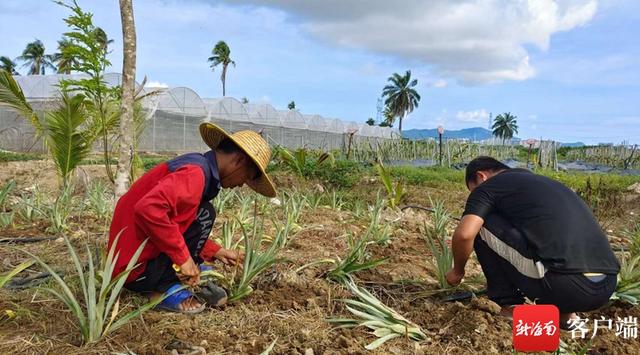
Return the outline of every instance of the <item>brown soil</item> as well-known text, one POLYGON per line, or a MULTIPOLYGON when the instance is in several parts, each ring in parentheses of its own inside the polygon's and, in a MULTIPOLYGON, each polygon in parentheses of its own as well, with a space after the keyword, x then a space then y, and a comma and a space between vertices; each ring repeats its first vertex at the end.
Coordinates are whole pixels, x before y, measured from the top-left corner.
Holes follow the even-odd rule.
MULTIPOLYGON (((366 227, 366 221, 355 219, 349 210, 335 211, 323 206, 313 211, 306 210, 300 222, 301 229, 282 253, 287 262, 278 265, 257 279, 254 293, 239 302, 193 316, 155 311, 145 313, 97 343, 83 346, 72 316, 62 303, 50 295, 34 289, 17 291, 4 289, 0 291, 0 354, 103 354, 107 353, 168 354, 178 339, 186 347, 201 347, 208 353, 260 353, 276 338, 273 353, 282 354, 406 354, 491 354, 512 352, 510 322, 499 316, 497 306, 484 297, 463 302, 442 303, 434 270, 429 261, 429 253, 420 231, 424 222, 430 223, 430 215, 421 212, 410 211, 385 215, 386 220, 393 221, 393 235, 388 246, 372 246, 369 250, 374 258, 389 258, 385 264, 357 275, 361 283, 384 302, 420 326, 429 337, 427 341, 417 343, 400 338, 388 342, 375 351, 365 351, 364 346, 376 338, 365 329, 334 329, 325 319, 335 317, 352 317, 339 300, 352 297, 345 289, 322 276, 331 266, 320 264, 296 273, 294 269, 315 260, 345 256, 347 233, 360 234, 366 227), (1 317, 5 310, 13 310, 18 316, 9 321, 1 317)), ((48 189, 55 190, 55 176, 50 168, 42 169, 42 162, 4 164, 0 170, 0 183, 11 177, 17 179, 19 188, 25 188, 34 182, 35 175, 48 189)), ((73 219, 69 235, 74 245, 104 245, 103 225, 84 214, 73 219)), ((617 338, 612 331, 604 331, 593 339, 591 354, 634 354, 640 352, 638 340, 617 338)), ((20 246, 36 254, 60 270, 70 271, 72 267, 64 244, 58 240, 20 246)), ((428 196, 445 199, 450 209, 456 213, 461 211, 466 191, 447 191, 410 185, 411 197, 408 202, 427 204, 428 196)), ((640 316, 640 308, 618 303, 584 316, 591 318, 640 316)), ((32 224, 1 231, 1 237, 44 236, 47 222, 32 224)), ((25 259, 25 254, 17 249, 0 244, 0 270, 4 272, 25 259)), ((466 279, 472 283, 466 287, 477 290, 485 286, 473 280, 482 280, 482 273, 476 261, 472 259, 466 279)), ((140 296, 125 292, 122 297, 120 309, 131 309, 145 301, 140 296)), ((294 176, 276 175, 281 187, 298 185, 302 189, 315 188, 309 183, 300 183, 294 176)), ((102 166, 90 166, 85 169, 90 177, 103 176, 102 166)), ((365 200, 371 199, 371 192, 362 186, 353 190, 365 200)), ((233 209, 227 209, 216 224, 233 215, 233 209)), ((573 344, 570 333, 563 332, 562 339, 573 344)))

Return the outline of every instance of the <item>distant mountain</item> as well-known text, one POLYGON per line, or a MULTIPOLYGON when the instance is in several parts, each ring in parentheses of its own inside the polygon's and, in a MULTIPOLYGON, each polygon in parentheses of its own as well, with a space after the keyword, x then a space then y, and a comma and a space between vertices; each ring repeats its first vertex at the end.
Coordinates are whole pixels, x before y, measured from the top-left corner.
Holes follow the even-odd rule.
MULTIPOLYGON (((467 128, 459 130, 445 130, 444 137, 449 138, 458 139, 483 140, 492 138, 492 133, 490 130, 480 127, 476 127, 472 128, 467 128)), ((414 139, 418 139, 437 138, 438 136, 437 129, 410 129, 402 132, 403 138, 414 139)))
MULTIPOLYGON (((473 141, 478 141, 492 138, 492 131, 481 127, 476 127, 472 128, 467 128, 459 130, 445 130, 444 137, 451 139, 467 139, 473 141)), ((403 138, 418 140, 432 138, 437 139, 438 137, 437 129, 410 129, 402 132, 403 138)), ((586 145, 582 142, 574 142, 570 143, 560 143, 562 147, 582 147, 586 145)), ((514 136, 513 140, 516 142, 520 141, 520 138, 514 136)))
POLYGON ((570 148, 577 147, 584 147, 585 145, 585 143, 581 142, 575 142, 571 143, 561 143, 561 147, 572 147, 570 148))

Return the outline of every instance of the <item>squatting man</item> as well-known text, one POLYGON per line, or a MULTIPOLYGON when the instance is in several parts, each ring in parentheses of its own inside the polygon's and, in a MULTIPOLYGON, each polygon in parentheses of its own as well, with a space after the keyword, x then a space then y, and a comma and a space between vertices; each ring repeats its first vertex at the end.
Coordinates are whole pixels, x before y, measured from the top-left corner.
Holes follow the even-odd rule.
POLYGON ((459 285, 465 274, 465 266, 473 249, 487 280, 487 292, 490 299, 502 307, 501 314, 511 317, 515 305, 523 304, 526 298, 539 304, 552 304, 557 306, 560 312, 560 327, 567 330, 571 319, 577 319, 576 313, 595 310, 607 303, 616 287, 616 277, 620 267, 607 239, 590 209, 577 194, 559 182, 523 169, 512 169, 492 157, 478 157, 470 162, 466 168, 465 181, 470 192, 462 218, 453 235, 452 242, 454 266, 446 275, 447 282, 453 286, 459 285))
POLYGON ((271 151, 266 141, 257 132, 245 131, 229 134, 219 127, 210 123, 204 123, 199 126, 202 139, 212 149, 203 154, 191 153, 179 156, 152 169, 137 180, 117 203, 110 229, 109 247, 116 243, 116 251, 119 255, 113 275, 123 272, 141 244, 147 241, 137 261, 139 266, 132 270, 125 283, 126 289, 147 294, 153 299, 168 294, 157 307, 165 310, 191 314, 202 312, 206 305, 219 306, 226 303, 227 297, 225 290, 209 281, 195 295, 182 284, 193 286, 200 284, 200 273, 212 267, 203 264, 217 259, 226 264, 235 265, 244 259, 240 252, 223 248, 208 238, 217 215, 210 201, 217 196, 221 188, 235 188, 245 184, 260 194, 270 197, 276 196, 274 184, 265 171, 271 156, 271 151))

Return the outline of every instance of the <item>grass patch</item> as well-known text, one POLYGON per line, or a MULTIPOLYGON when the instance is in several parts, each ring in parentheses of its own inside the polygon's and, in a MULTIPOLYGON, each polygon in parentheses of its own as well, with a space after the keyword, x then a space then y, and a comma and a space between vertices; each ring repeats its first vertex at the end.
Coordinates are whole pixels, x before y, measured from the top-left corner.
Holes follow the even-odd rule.
POLYGON ((630 175, 625 175, 606 173, 567 172, 548 170, 536 170, 535 172, 561 182, 569 187, 573 189, 583 189, 587 187, 587 183, 594 185, 601 185, 606 186, 611 189, 622 190, 626 190, 628 186, 640 181, 640 176, 630 175))
POLYGON ((394 177, 401 177, 408 183, 414 185, 438 186, 443 184, 458 184, 464 187, 464 171, 445 167, 421 167, 400 166, 396 167, 390 167, 389 169, 394 177))
POLYGON ((44 155, 40 154, 32 153, 20 153, 0 150, 0 162, 23 161, 40 160, 44 158, 44 155))

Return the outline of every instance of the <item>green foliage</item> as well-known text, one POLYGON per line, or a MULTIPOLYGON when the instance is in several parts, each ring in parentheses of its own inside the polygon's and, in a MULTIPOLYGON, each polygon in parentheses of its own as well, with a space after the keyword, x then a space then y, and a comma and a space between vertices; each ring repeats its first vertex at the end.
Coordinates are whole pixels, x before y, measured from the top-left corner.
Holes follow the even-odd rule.
POLYGON ((222 65, 221 81, 223 86, 223 96, 226 96, 226 91, 225 87, 226 79, 226 74, 229 63, 235 67, 235 62, 231 59, 230 54, 230 49, 226 42, 222 41, 218 41, 212 50, 212 56, 207 59, 211 63, 210 66, 213 71, 217 65, 222 65))
POLYGON ((239 245, 243 240, 242 236, 236 240, 234 240, 236 230, 240 227, 236 219, 231 221, 226 221, 222 223, 221 229, 220 236, 217 240, 218 244, 220 244, 223 248, 228 249, 238 249, 239 245))
POLYGON ((621 268, 618 277, 616 290, 610 298, 614 300, 621 300, 636 305, 640 302, 640 255, 628 255, 624 254, 621 259, 621 268))
POLYGON ((593 173, 583 172, 569 172, 557 171, 542 169, 544 170, 536 170, 536 173, 546 176, 561 182, 574 190, 583 189, 587 188, 587 184, 596 185, 601 185, 610 189, 622 191, 626 190, 631 185, 637 182, 640 182, 640 176, 615 174, 613 173, 605 173, 594 175, 593 173))
POLYGON ((396 208, 400 203, 405 194, 404 189, 404 184, 402 181, 398 181, 394 187, 391 173, 387 168, 386 169, 380 160, 375 166, 378 176, 381 182, 385 188, 387 192, 387 202, 390 208, 396 208))
POLYGON ((345 204, 344 197, 342 193, 336 190, 332 190, 330 195, 329 196, 329 206, 332 210, 341 211, 345 204))
POLYGON ((14 211, 12 210, 8 210, 8 198, 11 191, 15 186, 16 184, 14 180, 10 180, 0 188, 0 227, 5 228, 13 225, 14 211))
POLYGON ((373 295, 365 289, 355 284, 354 280, 348 279, 344 281, 344 285, 356 296, 358 300, 342 300, 346 305, 347 310, 359 318, 356 319, 352 318, 335 318, 327 320, 332 323, 337 324, 339 328, 363 326, 370 329, 378 339, 364 347, 368 350, 374 350, 389 340, 394 338, 403 337, 416 341, 422 341, 427 339, 426 335, 419 326, 405 318, 394 310, 385 305, 373 295))
POLYGON ((307 202, 307 200, 303 194, 295 190, 291 191, 287 191, 283 190, 281 196, 281 203, 284 209, 285 214, 290 218, 293 224, 297 224, 300 218, 303 209, 307 202))
POLYGON ((229 302, 237 301, 249 295, 253 290, 251 284, 254 279, 275 264, 285 260, 277 256, 280 249, 281 241, 276 239, 264 251, 260 251, 263 241, 264 236, 262 223, 258 224, 257 218, 254 218, 254 222, 252 231, 250 236, 244 226, 240 223, 241 230, 244 238, 245 258, 240 279, 236 281, 234 280, 226 287, 230 290, 229 302))
POLYGON ((15 188, 16 184, 15 180, 11 179, 13 180, 10 180, 6 183, 0 188, 0 211, 4 211, 6 210, 6 206, 10 192, 15 188))
POLYGON ((322 192, 314 191, 307 193, 304 197, 306 201, 307 206, 312 210, 316 209, 321 205, 324 195, 322 192))
POLYGON ((103 30, 93 24, 93 15, 82 10, 75 0, 69 5, 61 1, 55 2, 70 10, 71 14, 64 21, 71 30, 63 34, 67 43, 62 49, 62 56, 75 58, 75 62, 70 64, 70 69, 86 75, 86 78, 78 79, 65 79, 60 81, 60 88, 63 93, 80 93, 86 97, 87 115, 84 117, 88 125, 87 132, 91 134, 91 141, 100 138, 103 150, 104 163, 108 178, 111 182, 115 181, 110 163, 110 145, 109 137, 118 126, 120 114, 119 95, 120 87, 109 87, 104 80, 104 72, 111 64, 107 57, 108 53, 106 35, 103 30))
POLYGON ((465 171, 442 167, 419 167, 402 166, 398 167, 392 167, 388 168, 394 177, 400 176, 412 185, 421 185, 435 187, 457 185, 464 187, 464 172, 465 171))
POLYGON ((46 75, 46 68, 55 69, 55 67, 52 63, 53 59, 52 55, 45 54, 45 48, 43 44, 40 40, 36 39, 35 41, 28 43, 22 54, 18 59, 25 62, 24 66, 29 66, 28 75, 46 75))
POLYGON ((143 163, 143 167, 145 171, 149 171, 150 170, 157 165, 169 159, 168 157, 141 157, 143 163))
POLYGON ((32 192, 23 193, 20 198, 17 208, 18 208, 17 212, 19 216, 22 220, 27 222, 31 222, 43 216, 43 207, 45 199, 43 194, 35 185, 32 192))
POLYGON ((44 133, 44 125, 36 113, 27 101, 21 88, 13 78, 11 74, 3 70, 0 70, 0 103, 7 106, 21 116, 30 122, 35 129, 36 137, 42 137, 44 133))
POLYGON ((51 294, 62 301, 74 317, 85 344, 92 343, 98 341, 103 337, 128 323, 132 319, 161 302, 163 298, 150 302, 137 309, 121 315, 119 297, 120 293, 129 274, 137 265, 138 258, 147 241, 145 240, 137 249, 124 271, 115 277, 112 276, 119 254, 115 252, 115 246, 120 236, 118 236, 99 267, 94 266, 94 259, 89 247, 85 245, 87 256, 88 270, 84 269, 77 252, 66 236, 64 239, 80 285, 80 293, 73 291, 71 285, 66 281, 50 266, 37 256, 27 251, 23 251, 32 257, 42 267, 53 276, 55 283, 60 288, 47 287, 40 289, 51 294))
POLYGON ((445 289, 450 287, 447 282, 445 276, 447 271, 451 269, 453 265, 453 254, 451 248, 447 245, 448 233, 446 229, 450 217, 444 206, 443 201, 439 201, 434 204, 431 200, 431 204, 434 211, 433 216, 433 225, 427 226, 425 222, 424 231, 424 238, 428 246, 432 256, 430 261, 436 270, 438 280, 441 288, 445 289))
POLYGON ((8 212, 0 212, 0 228, 4 228, 13 227, 14 225, 14 218, 15 214, 13 210, 8 212))
POLYGON ((76 95, 72 97, 63 94, 61 104, 56 110, 48 112, 45 116, 45 120, 47 128, 47 144, 53 156, 56 167, 59 175, 62 179, 64 187, 68 184, 68 180, 70 175, 84 158, 88 156, 91 150, 91 146, 92 140, 86 131, 82 131, 86 113, 84 102, 84 96, 80 95, 76 95))
POLYGON ((33 153, 23 153, 4 151, 0 150, 0 162, 23 161, 40 160, 44 158, 41 155, 33 153))
POLYGON ((47 230, 55 234, 63 233, 68 230, 69 226, 68 225, 69 218, 73 215, 77 208, 76 200, 73 195, 73 186, 70 184, 62 188, 60 193, 52 204, 43 206, 44 209, 43 214, 49 219, 50 225, 47 230))
POLYGON ((17 67, 17 63, 10 58, 5 56, 0 56, 0 70, 4 70, 12 75, 19 75, 19 74, 16 69, 17 67))
POLYGON ((63 92, 61 101, 55 110, 44 113, 44 119, 40 120, 38 116, 27 102, 21 89, 12 77, 3 72, 0 76, 0 102, 7 105, 30 122, 34 127, 38 136, 44 137, 48 149, 52 156, 58 172, 63 181, 63 185, 67 184, 69 176, 80 162, 89 154, 93 140, 93 136, 85 126, 85 121, 87 110, 85 99, 83 95, 76 95, 70 96, 63 92))
POLYGON ((387 118, 387 124, 393 124, 394 117, 400 117, 399 130, 402 131, 402 120, 418 106, 421 98, 415 88, 418 82, 417 79, 411 79, 411 71, 407 70, 404 76, 395 73, 387 80, 391 83, 383 88, 382 97, 385 98, 385 105, 388 109, 389 115, 387 118))
POLYGON ((497 137, 502 139, 503 141, 511 139, 513 135, 518 133, 517 116, 513 115, 509 112, 497 115, 492 126, 493 135, 497 137))
POLYGON ((312 176, 329 185, 335 188, 347 189, 351 188, 361 181, 363 176, 363 170, 362 165, 356 162, 340 159, 342 160, 336 160, 330 169, 322 166, 314 169, 312 176))
POLYGON ((212 201, 215 210, 218 214, 222 214, 235 196, 235 193, 231 190, 225 189, 221 189, 218 194, 212 201))
POLYGON ((345 282, 353 273, 373 268, 387 261, 387 258, 371 260, 369 255, 366 250, 368 245, 374 243, 366 238, 358 238, 356 241, 350 233, 348 236, 348 249, 346 257, 342 259, 338 257, 332 262, 336 265, 332 270, 327 273, 327 277, 332 280, 338 282, 345 282))
POLYGON ((326 163, 331 164, 331 166, 335 166, 335 159, 332 153, 323 152, 318 154, 317 155, 305 148, 300 148, 292 152, 282 147, 276 147, 274 156, 278 157, 285 166, 286 168, 300 177, 309 178, 314 176, 316 170, 320 168, 320 166, 326 163))
POLYGON ((86 192, 85 204, 86 204, 97 218, 105 221, 109 220, 114 207, 113 198, 113 194, 107 185, 98 180, 93 180, 90 184, 86 192))
POLYGON ((625 229, 622 234, 628 242, 629 246, 629 252, 633 255, 640 255, 640 222, 636 222, 633 228, 625 229))
POLYGON ((591 349, 592 343, 592 338, 583 345, 580 345, 577 341, 573 340, 572 343, 568 343, 560 339, 560 343, 559 347, 554 354, 559 355, 585 355, 591 349))

